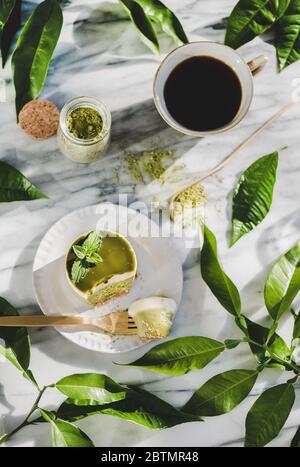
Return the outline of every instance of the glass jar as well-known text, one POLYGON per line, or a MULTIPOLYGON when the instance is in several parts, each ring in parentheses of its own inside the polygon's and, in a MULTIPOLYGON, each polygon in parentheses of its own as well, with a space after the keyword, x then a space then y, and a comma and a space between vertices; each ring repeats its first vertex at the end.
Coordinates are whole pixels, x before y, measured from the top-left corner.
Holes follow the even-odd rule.
POLYGON ((60 116, 60 122, 57 137, 59 149, 66 157, 75 162, 82 163, 89 163, 100 159, 106 152, 110 141, 111 127, 111 115, 107 107, 98 99, 90 97, 77 97, 67 102, 61 111, 60 116), (101 131, 97 136, 92 139, 81 139, 77 138, 69 132, 67 124, 68 117, 72 111, 80 107, 91 108, 97 111, 102 118, 103 126, 101 131))

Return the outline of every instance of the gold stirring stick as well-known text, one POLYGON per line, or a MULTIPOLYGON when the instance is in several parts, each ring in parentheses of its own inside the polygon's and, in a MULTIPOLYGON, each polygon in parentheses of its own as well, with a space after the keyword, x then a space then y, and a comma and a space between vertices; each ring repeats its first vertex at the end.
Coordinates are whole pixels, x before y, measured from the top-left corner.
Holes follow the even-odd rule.
POLYGON ((237 155, 249 144, 262 132, 271 125, 275 122, 291 108, 297 103, 293 101, 291 101, 283 107, 269 119, 257 129, 249 136, 237 147, 220 163, 214 168, 205 175, 198 178, 185 187, 176 192, 170 199, 169 204, 170 215, 170 219, 174 222, 175 212, 176 211, 175 207, 178 202, 181 195, 186 191, 194 187, 215 174, 221 170, 237 155))

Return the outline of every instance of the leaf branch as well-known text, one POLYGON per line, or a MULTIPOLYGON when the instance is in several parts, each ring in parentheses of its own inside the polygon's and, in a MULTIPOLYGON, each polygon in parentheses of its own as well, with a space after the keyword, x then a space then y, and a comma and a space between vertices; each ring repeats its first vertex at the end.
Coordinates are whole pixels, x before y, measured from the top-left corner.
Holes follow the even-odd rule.
POLYGON ((33 423, 29 421, 30 417, 34 414, 34 412, 38 410, 40 401, 44 393, 49 386, 45 386, 40 390, 38 395, 33 404, 32 407, 23 422, 10 432, 5 434, 1 437, 0 438, 0 444, 4 443, 5 442, 15 434, 25 427, 30 425, 33 423))

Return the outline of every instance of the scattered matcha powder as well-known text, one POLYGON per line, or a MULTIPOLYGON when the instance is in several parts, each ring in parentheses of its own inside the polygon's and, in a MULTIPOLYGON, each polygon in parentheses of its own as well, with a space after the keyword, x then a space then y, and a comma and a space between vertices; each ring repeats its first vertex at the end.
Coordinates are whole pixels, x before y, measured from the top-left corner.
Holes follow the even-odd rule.
POLYGON ((127 164, 128 169, 133 179, 137 182, 142 184, 146 184, 145 183, 139 164, 139 154, 132 153, 127 151, 125 154, 125 160, 127 164))
POLYGON ((159 180, 162 176, 166 170, 162 162, 167 159, 171 159, 173 155, 173 152, 168 150, 154 149, 156 150, 145 151, 143 152, 141 161, 143 170, 154 180, 159 180))
POLYGON ((152 180, 160 180, 167 169, 164 166, 163 161, 168 159, 172 159, 174 154, 173 152, 168 150, 162 149, 155 149, 151 150, 146 150, 140 153, 126 152, 125 159, 130 173, 133 179, 139 183, 146 184, 144 176, 148 176, 152 180))
MULTIPOLYGON (((146 150, 140 153, 126 152, 125 155, 125 159, 129 171, 133 179, 138 183, 145 184, 145 176, 148 175, 151 180, 158 180, 162 183, 175 183, 180 180, 180 172, 186 167, 185 164, 176 164, 170 171, 166 173, 167 169, 164 165, 163 161, 173 159, 174 154, 172 151, 164 149, 154 149, 152 150, 146 150)), ((204 188, 200 183, 184 190, 176 199, 177 210, 181 211, 185 208, 195 208, 206 203, 207 201, 206 194, 204 188)))
POLYGON ((67 119, 67 127, 70 134, 74 137, 78 139, 85 140, 91 140, 97 137, 101 132, 103 128, 103 120, 98 111, 91 107, 77 107, 68 114, 67 119))
POLYGON ((176 196, 176 203, 180 204, 182 208, 186 207, 195 208, 201 204, 205 204, 207 200, 206 195, 204 188, 201 184, 198 184, 184 190, 177 198, 176 196))

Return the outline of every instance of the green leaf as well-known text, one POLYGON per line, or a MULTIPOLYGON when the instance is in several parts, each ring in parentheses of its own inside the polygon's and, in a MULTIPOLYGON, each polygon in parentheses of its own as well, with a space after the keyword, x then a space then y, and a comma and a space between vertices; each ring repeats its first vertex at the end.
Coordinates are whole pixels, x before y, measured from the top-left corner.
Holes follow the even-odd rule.
POLYGON ((159 44, 156 32, 152 24, 152 21, 156 23, 161 29, 177 43, 188 43, 188 39, 180 22, 176 15, 159 0, 119 0, 124 6, 137 30, 142 40, 150 49, 156 53, 159 52, 159 44))
POLYGON ((78 245, 73 245, 73 250, 76 256, 80 259, 84 259, 85 257, 85 253, 83 247, 78 245))
POLYGON ((228 22, 225 40, 225 44, 235 49, 239 47, 265 32, 283 16, 289 6, 290 0, 240 0, 232 11, 228 22))
POLYGON ((237 348, 243 341, 239 339, 227 339, 229 340, 225 340, 224 344, 225 344, 226 349, 231 350, 237 348))
POLYGON ((92 373, 87 374, 75 374, 66 377, 57 382, 55 386, 58 390, 71 399, 74 404, 76 405, 78 401, 85 400, 85 405, 100 405, 107 404, 126 398, 127 389, 114 382, 112 379, 104 375, 92 373))
POLYGON ((73 245, 73 251, 78 258, 73 262, 71 273, 73 282, 76 284, 86 277, 91 267, 96 264, 103 261, 102 257, 96 252, 101 248, 102 242, 102 238, 99 232, 95 231, 90 233, 82 245, 73 245))
POLYGON ((285 14, 278 23, 276 34, 276 45, 278 62, 280 71, 284 70, 287 67, 300 59, 300 0, 292 0, 285 14))
POLYGON ((76 426, 66 421, 55 418, 52 413, 41 409, 39 409, 42 416, 45 420, 51 424, 52 430, 52 441, 53 447, 94 447, 93 443, 87 435, 81 430, 76 426))
POLYGON ((269 332, 269 329, 258 324, 252 321, 245 317, 247 326, 247 331, 248 335, 251 340, 256 342, 258 345, 255 345, 251 343, 249 345, 251 350, 258 360, 258 362, 263 363, 266 359, 266 351, 259 346, 265 344, 267 340, 269 332))
POLYGON ((98 264, 99 262, 103 262, 103 260, 101 256, 97 253, 92 253, 86 256, 86 261, 91 264, 98 264))
POLYGON ((299 339, 300 337, 300 312, 295 319, 295 321, 293 331, 293 339, 299 339))
POLYGON ((1 35, 4 28, 15 6, 16 2, 16 0, 2 0, 0 6, 0 38, 1 40, 1 35))
POLYGON ((156 32, 150 20, 147 16, 143 9, 136 1, 132 0, 119 0, 123 5, 128 13, 131 20, 137 30, 142 41, 155 53, 159 53, 159 44, 156 32))
POLYGON ((0 202, 25 201, 38 199, 49 198, 39 190, 21 173, 16 169, 8 164, 4 162, 0 161, 0 202))
POLYGON ((102 238, 99 231, 94 231, 93 232, 89 234, 85 241, 84 241, 82 246, 84 251, 88 254, 95 253, 101 248, 102 242, 102 238))
POLYGON ((12 58, 13 76, 16 94, 16 104, 17 116, 25 104, 29 101, 38 97, 44 86, 50 62, 58 40, 60 35, 63 22, 63 18, 61 8, 56 0, 46 0, 39 4, 24 26, 18 41, 12 58))
MULTIPOLYGON (((265 345, 269 335, 269 329, 254 322, 246 318, 247 328, 249 338, 255 342, 260 345, 265 345)), ((275 333, 271 338, 268 345, 269 349, 280 359, 289 361, 291 354, 291 350, 284 341, 279 335, 275 333)), ((268 352, 257 345, 249 344, 252 351, 257 358, 260 363, 265 362, 269 357, 268 352)))
POLYGON ((240 238, 251 231, 264 220, 270 210, 272 202, 278 164, 278 152, 273 153, 262 157, 252 164, 244 173, 240 179, 237 187, 234 193, 233 200, 232 229, 231 246, 235 244, 240 238))
POLYGON ((288 380, 287 383, 295 385, 293 384, 297 383, 299 377, 298 373, 297 375, 288 380))
POLYGON ((176 409, 169 404, 150 393, 135 387, 130 389, 127 398, 109 405, 101 406, 86 406, 84 400, 82 407, 73 405, 71 400, 65 401, 58 410, 58 416, 64 419, 72 421, 78 420, 95 415, 100 414, 112 416, 144 426, 150 429, 163 429, 172 427, 184 423, 195 421, 201 421, 200 417, 193 415, 184 413, 176 409))
POLYGON ((278 321, 289 308, 300 290, 300 241, 275 263, 268 277, 265 287, 264 293, 266 306, 273 320, 278 321))
POLYGON ((249 370, 231 370, 218 375, 212 378, 196 391, 192 397, 182 409, 184 412, 196 414, 200 416, 205 416, 209 417, 218 416, 230 412, 242 402, 249 394, 257 380, 258 372, 249 370))
POLYGON ((250 410, 247 416, 246 423, 246 432, 245 447, 263 447, 273 440, 280 432, 289 416, 295 401, 295 392, 294 387, 290 384, 284 384, 270 388, 259 397, 250 410))
POLYGON ((85 267, 81 261, 79 260, 75 260, 72 266, 71 274, 72 276, 72 280, 75 284, 80 282, 81 280, 85 278, 89 270, 89 268, 85 267))
POLYGON ((179 376, 194 370, 199 370, 203 368, 209 363, 220 355, 225 349, 224 344, 215 340, 204 337, 197 337, 189 336, 170 340, 154 347, 142 357, 136 361, 126 366, 132 366, 139 367, 156 373, 179 376))
MULTIPOLYGON (((26 328, 0 327, 0 339, 4 341, 5 346, 0 345, 0 353, 6 358, 19 370, 26 373, 28 369, 30 361, 30 341, 26 328)), ((4 299, 5 298, 0 297, 0 316, 18 316, 18 313, 15 308, 4 299)))
POLYGON ((300 427, 299 427, 291 443, 291 447, 294 448, 299 448, 300 446, 300 427))
POLYGON ((225 273, 222 268, 218 258, 218 255, 216 239, 213 233, 209 230, 207 226, 204 226, 204 241, 200 260, 202 276, 204 280, 221 305, 230 313, 235 316, 240 316, 241 310, 241 302, 239 293, 235 285, 225 273))
POLYGON ((174 13, 168 8, 159 0, 135 0, 143 9, 147 16, 149 18, 158 24, 163 31, 168 35, 176 42, 183 43, 187 43, 189 42, 186 34, 180 22, 174 13))
POLYGON ((4 67, 6 63, 8 57, 11 44, 13 39, 21 24, 21 0, 2 0, 0 3, 0 42, 2 61, 2 66, 4 67))
POLYGON ((283 360, 290 361, 291 353, 291 349, 287 346, 286 342, 278 335, 276 334, 274 335, 273 335, 269 342, 268 347, 271 352, 277 357, 283 360))

